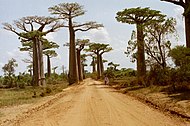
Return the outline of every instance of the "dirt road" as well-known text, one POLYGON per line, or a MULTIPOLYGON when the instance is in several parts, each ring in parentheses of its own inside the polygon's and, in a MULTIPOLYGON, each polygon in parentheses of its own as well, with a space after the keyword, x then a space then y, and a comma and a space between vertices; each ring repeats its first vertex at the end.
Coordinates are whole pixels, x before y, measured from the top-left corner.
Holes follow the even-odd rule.
POLYGON ((186 126, 190 124, 185 124, 161 113, 157 110, 155 110, 138 101, 131 97, 119 93, 115 90, 108 87, 102 84, 98 81, 95 81, 91 79, 86 79, 83 84, 78 85, 70 88, 65 91, 66 95, 65 95, 54 103, 48 107, 42 110, 36 112, 30 116, 24 119, 24 118, 18 123, 13 125, 24 126, 186 126))

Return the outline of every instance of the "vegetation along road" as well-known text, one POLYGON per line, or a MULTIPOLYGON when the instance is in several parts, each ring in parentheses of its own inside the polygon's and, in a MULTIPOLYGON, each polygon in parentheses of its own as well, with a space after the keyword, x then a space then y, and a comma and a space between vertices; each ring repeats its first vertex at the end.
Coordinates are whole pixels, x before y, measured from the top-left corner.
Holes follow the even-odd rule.
POLYGON ((26 118, 21 118, 13 124, 8 124, 8 125, 31 126, 185 126, 190 124, 186 124, 182 122, 160 112, 138 101, 133 98, 123 94, 117 92, 117 90, 113 89, 99 81, 95 81, 91 79, 86 79, 83 83, 69 88, 61 93, 66 93, 62 97, 49 106, 41 110, 35 112, 26 118))

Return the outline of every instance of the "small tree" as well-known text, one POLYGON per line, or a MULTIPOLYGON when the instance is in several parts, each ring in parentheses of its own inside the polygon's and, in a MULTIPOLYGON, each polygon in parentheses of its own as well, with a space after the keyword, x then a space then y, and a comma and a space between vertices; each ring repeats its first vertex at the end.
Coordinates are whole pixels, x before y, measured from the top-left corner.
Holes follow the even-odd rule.
POLYGON ((2 67, 2 68, 4 72, 4 74, 6 77, 5 78, 9 79, 7 80, 6 81, 5 83, 9 85, 9 87, 12 87, 13 85, 13 78, 15 70, 15 66, 16 67, 19 65, 15 62, 17 61, 13 58, 12 59, 8 61, 9 62, 2 67))

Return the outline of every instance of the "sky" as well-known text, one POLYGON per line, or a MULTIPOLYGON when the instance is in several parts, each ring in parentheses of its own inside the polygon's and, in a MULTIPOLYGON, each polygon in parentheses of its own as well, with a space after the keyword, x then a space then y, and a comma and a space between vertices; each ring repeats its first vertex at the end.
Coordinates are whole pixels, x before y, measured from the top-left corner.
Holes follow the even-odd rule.
MULTIPOLYGON (((182 15, 183 9, 180 7, 170 3, 162 2, 159 0, 100 0, 102 1, 94 0, 0 0, 0 63, 0 76, 3 75, 2 67, 12 58, 16 59, 18 66, 16 69, 16 75, 20 72, 25 72, 27 64, 22 61, 24 59, 29 58, 28 53, 19 51, 19 47, 21 47, 21 45, 17 35, 11 32, 4 29, 2 23, 6 22, 12 24, 14 20, 17 20, 23 17, 30 16, 53 16, 48 12, 48 8, 60 4, 58 3, 76 2, 84 6, 84 10, 86 10, 86 12, 83 16, 77 17, 74 21, 78 22, 95 21, 104 25, 104 28, 97 30, 91 30, 87 32, 76 32, 76 38, 81 39, 90 39, 91 42, 95 42, 109 44, 113 49, 113 51, 104 54, 102 57, 110 62, 120 64, 119 68, 131 68, 136 69, 136 63, 131 63, 129 58, 124 53, 126 49, 128 40, 130 40, 132 30, 135 30, 135 25, 124 24, 117 22, 115 18, 118 11, 121 11, 126 8, 145 7, 150 7, 150 9, 162 11, 160 12, 168 17, 172 17, 176 18, 177 22, 176 28, 179 36, 178 41, 173 39, 172 44, 173 46, 185 44, 184 39, 184 19, 182 15)), ((68 63, 69 65, 68 56, 68 47, 63 46, 69 39, 68 33, 68 29, 62 28, 55 32, 47 35, 46 37, 48 40, 56 42, 60 47, 56 51, 59 55, 56 57, 51 59, 52 63, 52 67, 58 66, 55 72, 61 73, 63 65, 68 71, 68 63)), ((92 59, 88 58, 87 65, 86 70, 91 71, 91 67, 89 65, 92 59)), ((45 72, 46 70, 46 59, 44 56, 45 72)))

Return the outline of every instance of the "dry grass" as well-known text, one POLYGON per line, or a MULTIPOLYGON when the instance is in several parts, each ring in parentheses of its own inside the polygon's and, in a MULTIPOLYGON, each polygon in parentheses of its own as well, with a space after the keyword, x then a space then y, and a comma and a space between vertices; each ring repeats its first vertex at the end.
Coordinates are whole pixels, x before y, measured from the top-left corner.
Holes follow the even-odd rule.
POLYGON ((35 87, 28 86, 23 89, 16 89, 18 88, 10 89, 0 89, 0 107, 13 106, 15 105, 26 104, 32 103, 37 101, 41 98, 40 94, 43 92, 45 92, 45 97, 46 96, 55 94, 62 91, 62 89, 66 88, 67 87, 67 83, 64 83, 60 84, 48 85, 48 89, 50 89, 50 90, 47 94, 45 89, 45 91, 41 88, 39 87, 33 88, 35 87), (36 97, 34 98, 33 99, 34 91, 36 92, 36 97))

